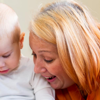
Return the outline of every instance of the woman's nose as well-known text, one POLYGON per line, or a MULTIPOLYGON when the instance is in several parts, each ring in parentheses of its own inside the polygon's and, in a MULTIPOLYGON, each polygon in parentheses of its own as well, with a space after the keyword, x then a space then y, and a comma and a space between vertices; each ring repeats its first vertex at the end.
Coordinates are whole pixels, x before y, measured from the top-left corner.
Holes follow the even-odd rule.
POLYGON ((42 73, 46 72, 46 69, 42 67, 36 67, 35 65, 34 70, 34 72, 37 73, 42 73))
POLYGON ((39 61, 35 60, 34 64, 35 62, 34 68, 34 72, 37 73, 42 73, 46 72, 46 69, 43 63, 43 61, 39 61))

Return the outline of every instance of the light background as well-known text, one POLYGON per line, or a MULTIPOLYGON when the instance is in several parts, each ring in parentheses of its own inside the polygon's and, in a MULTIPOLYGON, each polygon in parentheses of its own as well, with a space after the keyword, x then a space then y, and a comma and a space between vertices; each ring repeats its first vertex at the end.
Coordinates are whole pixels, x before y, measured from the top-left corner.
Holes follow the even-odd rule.
MULTIPOLYGON (((32 52, 29 46, 29 31, 28 29, 29 23, 33 15, 38 9, 40 6, 45 4, 49 2, 56 1, 54 0, 0 0, 0 2, 7 4, 9 6, 14 9, 14 10, 17 14, 18 15, 21 29, 21 32, 25 32, 25 36, 24 45, 23 49, 21 50, 23 55, 28 57, 32 58, 31 54, 32 52)), ((76 0, 81 3, 87 7, 91 13, 95 18, 96 19, 99 21, 100 21, 100 0, 76 0)))

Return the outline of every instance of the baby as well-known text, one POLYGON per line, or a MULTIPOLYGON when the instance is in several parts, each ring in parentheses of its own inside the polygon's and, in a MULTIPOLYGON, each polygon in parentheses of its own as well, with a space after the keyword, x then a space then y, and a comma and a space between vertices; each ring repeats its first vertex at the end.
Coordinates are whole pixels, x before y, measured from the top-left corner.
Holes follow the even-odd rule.
POLYGON ((55 93, 53 89, 50 86, 39 74, 35 74, 33 70, 34 68, 34 66, 33 61, 28 58, 23 57, 22 58, 20 49, 24 48, 23 47, 24 33, 20 33, 20 29, 18 21, 18 17, 14 11, 11 8, 4 4, 0 3, 0 100, 55 100, 55 93))

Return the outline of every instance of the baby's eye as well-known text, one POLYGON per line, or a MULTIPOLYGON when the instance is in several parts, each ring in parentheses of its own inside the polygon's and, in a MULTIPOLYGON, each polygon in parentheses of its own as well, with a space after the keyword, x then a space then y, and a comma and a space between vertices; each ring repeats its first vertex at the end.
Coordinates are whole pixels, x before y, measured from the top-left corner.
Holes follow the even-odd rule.
POLYGON ((12 54, 10 54, 2 56, 3 58, 7 58, 12 54))
POLYGON ((48 60, 44 59, 45 62, 50 63, 54 60, 52 59, 53 60, 48 60))

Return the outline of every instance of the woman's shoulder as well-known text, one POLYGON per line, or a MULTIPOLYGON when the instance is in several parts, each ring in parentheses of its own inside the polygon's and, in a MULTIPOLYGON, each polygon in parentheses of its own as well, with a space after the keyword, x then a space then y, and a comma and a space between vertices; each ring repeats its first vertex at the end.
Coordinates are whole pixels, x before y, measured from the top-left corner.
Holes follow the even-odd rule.
POLYGON ((65 89, 60 89, 56 90, 56 100, 81 100, 78 98, 81 98, 81 95, 79 90, 76 84, 73 84, 73 85, 65 89))

